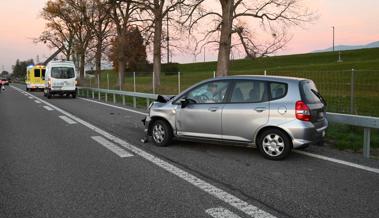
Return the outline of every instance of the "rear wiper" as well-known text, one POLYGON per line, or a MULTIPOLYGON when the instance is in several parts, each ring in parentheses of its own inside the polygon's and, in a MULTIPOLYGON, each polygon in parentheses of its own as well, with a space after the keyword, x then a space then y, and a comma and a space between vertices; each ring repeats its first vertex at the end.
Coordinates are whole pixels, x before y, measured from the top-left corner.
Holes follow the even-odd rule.
POLYGON ((320 100, 326 107, 327 105, 326 100, 322 97, 320 93, 313 89, 310 90, 320 99, 320 100))

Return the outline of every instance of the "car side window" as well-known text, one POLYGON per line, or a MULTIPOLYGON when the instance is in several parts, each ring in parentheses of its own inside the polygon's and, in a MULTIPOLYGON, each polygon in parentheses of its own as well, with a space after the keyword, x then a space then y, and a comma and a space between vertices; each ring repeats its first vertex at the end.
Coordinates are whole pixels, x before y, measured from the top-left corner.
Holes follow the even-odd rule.
POLYGON ((287 84, 283 83, 270 82, 270 89, 271 99, 274 100, 282 98, 286 95, 287 91, 287 84))
POLYGON ((214 82, 209 82, 201 85, 193 89, 187 93, 186 98, 191 100, 192 103, 220 103, 224 100, 228 86, 229 83, 225 81, 212 81, 214 82))
POLYGON ((232 103, 253 103, 265 101, 267 93, 266 88, 265 82, 263 81, 246 80, 242 80, 240 81, 236 81, 233 89, 231 94, 230 101, 232 103))

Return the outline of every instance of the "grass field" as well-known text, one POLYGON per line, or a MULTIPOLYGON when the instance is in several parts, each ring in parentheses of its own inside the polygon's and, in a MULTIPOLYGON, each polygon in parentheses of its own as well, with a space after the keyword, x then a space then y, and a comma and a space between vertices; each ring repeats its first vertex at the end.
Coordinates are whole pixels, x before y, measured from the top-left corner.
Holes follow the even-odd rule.
MULTIPOLYGON (((379 116, 379 86, 379 48, 340 52, 343 62, 337 62, 338 58, 338 52, 315 53, 294 55, 280 56, 262 58, 254 60, 238 60, 232 61, 229 75, 237 75, 256 74, 261 75, 266 71, 268 75, 276 75, 302 77, 311 79, 315 81, 320 91, 324 96, 328 103, 328 111, 332 112, 347 113, 351 113, 350 100, 351 102, 351 92, 352 70, 354 68, 354 82, 353 113, 362 115, 379 116)), ((213 77, 213 73, 216 68, 216 62, 205 62, 207 63, 179 64, 181 75, 181 91, 202 80, 213 77)), ((165 94, 178 94, 178 75, 166 75, 162 72, 161 79, 161 86, 156 89, 156 93, 165 94)), ((152 76, 140 76, 137 71, 136 84, 136 91, 153 93, 152 82, 152 76)), ((113 71, 104 71, 101 76, 100 81, 100 87, 107 88, 107 74, 109 78, 109 87, 112 89, 118 89, 117 82, 117 73, 113 71)), ((123 90, 133 91, 133 77, 129 75, 125 79, 123 90)), ((96 79, 92 79, 91 85, 97 87, 96 79)), ((89 81, 85 81, 83 85, 90 86, 89 81)))
MULTIPOLYGON (((350 105, 351 99, 352 69, 354 69, 354 77, 353 114, 367 115, 372 116, 379 116, 379 48, 374 48, 340 52, 343 62, 337 62, 339 56, 338 52, 315 53, 283 56, 267 57, 254 60, 236 60, 232 61, 229 75, 241 75, 252 74, 263 75, 265 70, 268 75, 292 76, 313 79, 321 93, 326 99, 328 103, 328 112, 351 113, 351 109, 350 105)), ((362 128, 351 127, 340 125, 331 125, 328 131, 327 136, 328 142, 339 149, 347 149, 355 151, 361 151, 363 140, 362 128)), ((181 90, 182 90, 200 81, 211 78, 216 68, 216 62, 208 62, 204 63, 180 64, 179 67, 181 74, 181 90)), ((178 94, 178 75, 166 75, 162 72, 161 79, 161 86, 156 89, 156 93, 165 94, 178 94)), ((136 91, 152 93, 152 75, 146 76, 146 72, 142 77, 137 71, 136 84, 136 91)), ((108 88, 107 77, 109 77, 109 89, 119 89, 117 81, 117 73, 113 71, 104 71, 101 76, 100 81, 100 87, 104 88, 108 88)), ((373 148, 379 149, 379 130, 372 130, 371 144, 373 148)), ((129 75, 125 79, 122 89, 124 90, 133 91, 133 77, 129 75)), ((83 86, 88 86, 97 87, 96 78, 91 81, 83 81, 83 86)), ((145 100, 137 100, 142 106, 146 105, 145 100)))

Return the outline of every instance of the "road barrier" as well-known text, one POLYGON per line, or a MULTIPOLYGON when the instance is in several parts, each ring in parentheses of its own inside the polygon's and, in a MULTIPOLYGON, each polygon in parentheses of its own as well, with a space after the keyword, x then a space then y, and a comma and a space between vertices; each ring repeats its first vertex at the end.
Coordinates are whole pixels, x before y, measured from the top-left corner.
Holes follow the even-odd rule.
MULTIPOLYGON (((366 159, 370 157, 370 143, 371 129, 379 129, 379 117, 362 116, 356 115, 344 114, 327 112, 327 117, 328 121, 332 123, 343 124, 354 126, 363 127, 364 129, 363 155, 366 159)), ((115 90, 104 89, 84 87, 78 87, 78 95, 85 97, 95 99, 96 94, 99 100, 101 100, 102 93, 105 97, 105 101, 108 101, 108 95, 113 95, 113 103, 116 103, 116 96, 121 96, 123 105, 126 105, 126 97, 133 97, 133 107, 136 108, 137 106, 137 98, 141 98, 146 99, 146 107, 149 106, 151 100, 157 99, 157 94, 144 93, 138 92, 134 92, 115 90)))

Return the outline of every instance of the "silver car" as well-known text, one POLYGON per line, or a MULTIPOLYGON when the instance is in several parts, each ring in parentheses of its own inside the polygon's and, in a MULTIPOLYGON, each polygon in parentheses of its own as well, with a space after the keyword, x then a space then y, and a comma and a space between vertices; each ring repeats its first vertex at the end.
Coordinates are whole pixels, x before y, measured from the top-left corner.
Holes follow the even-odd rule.
POLYGON ((157 101, 151 104, 148 109, 148 115, 143 121, 145 125, 146 140, 151 137, 154 143, 159 146, 167 146, 173 138, 193 140, 202 140, 232 143, 240 143, 258 147, 262 155, 269 159, 278 160, 287 157, 292 149, 306 146, 321 140, 325 135, 325 131, 328 126, 328 122, 325 115, 326 102, 318 91, 313 81, 307 79, 287 77, 269 76, 235 76, 215 78, 201 82, 191 87, 174 97, 167 97, 159 96, 157 101))

